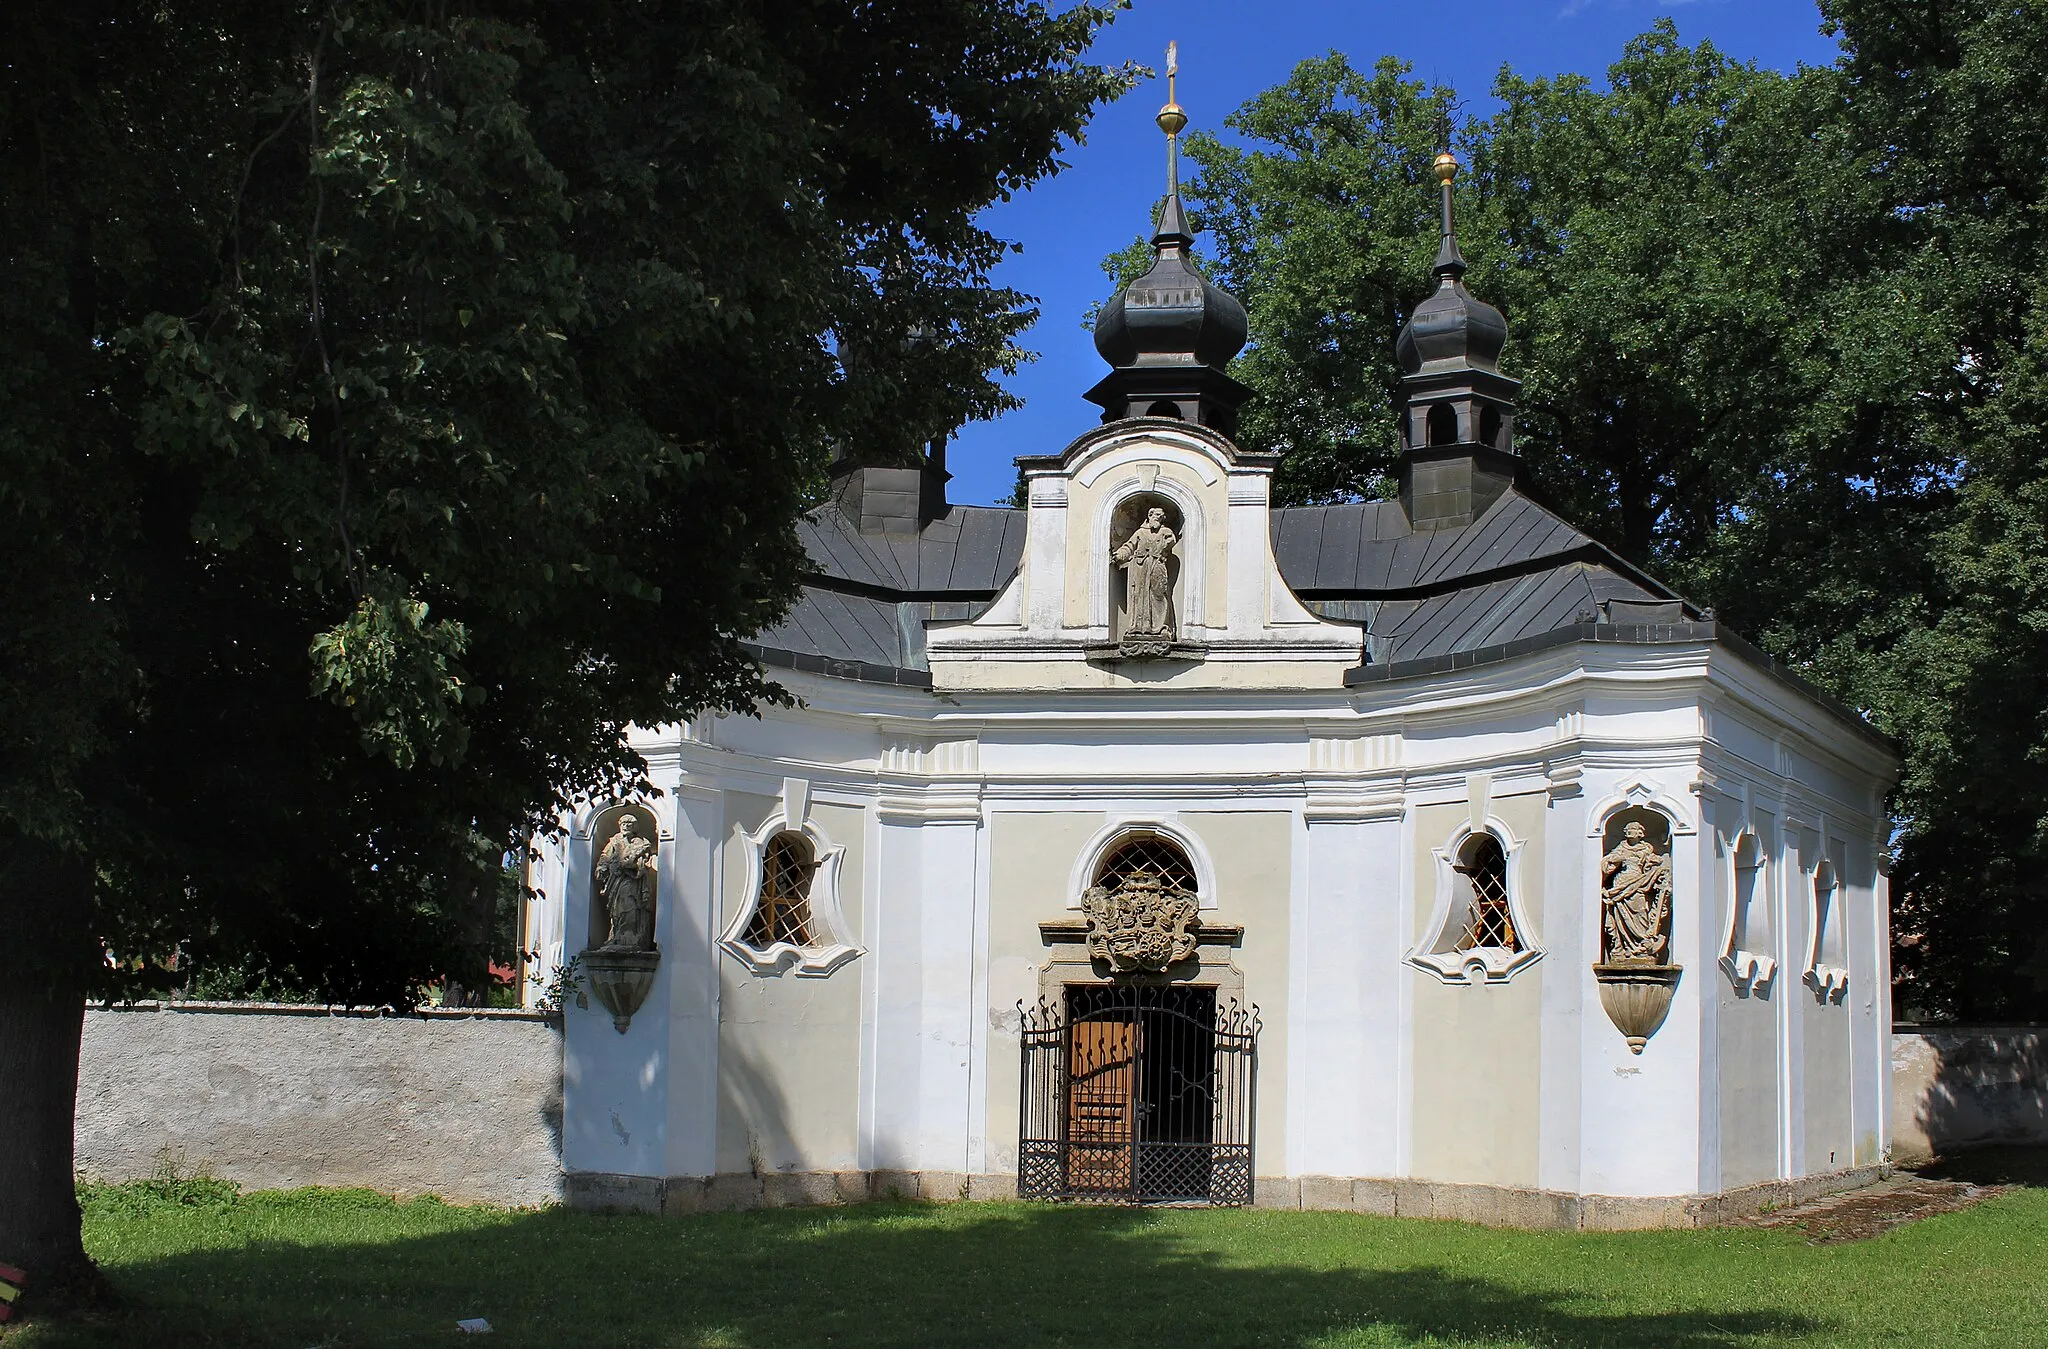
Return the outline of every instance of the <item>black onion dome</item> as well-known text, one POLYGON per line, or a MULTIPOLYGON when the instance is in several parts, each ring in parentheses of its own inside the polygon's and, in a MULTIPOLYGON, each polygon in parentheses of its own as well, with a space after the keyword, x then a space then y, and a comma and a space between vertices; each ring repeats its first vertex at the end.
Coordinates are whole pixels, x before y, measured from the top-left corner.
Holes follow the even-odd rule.
POLYGON ((1099 353, 1113 367, 1197 364, 1220 369, 1245 346, 1249 332, 1245 310, 1233 296, 1206 280, 1191 264, 1186 251, 1193 241, 1177 191, 1172 192, 1162 207, 1152 241, 1157 256, 1151 269, 1107 302, 1097 317, 1094 340, 1099 353))
POLYGON ((1431 371, 1471 368, 1498 373, 1499 359, 1507 338, 1507 328, 1501 312, 1472 295, 1455 273, 1439 269, 1439 288, 1417 307, 1397 338, 1396 355, 1404 374, 1412 375, 1431 371))
POLYGON ((1451 185, 1457 171, 1457 160, 1447 151, 1437 157, 1434 168, 1441 185, 1441 243, 1433 268, 1438 288, 1418 306, 1397 338, 1396 355, 1405 375, 1471 368, 1496 374, 1507 335, 1505 320, 1498 310, 1475 297, 1462 283, 1466 267, 1457 243, 1453 213, 1451 185))

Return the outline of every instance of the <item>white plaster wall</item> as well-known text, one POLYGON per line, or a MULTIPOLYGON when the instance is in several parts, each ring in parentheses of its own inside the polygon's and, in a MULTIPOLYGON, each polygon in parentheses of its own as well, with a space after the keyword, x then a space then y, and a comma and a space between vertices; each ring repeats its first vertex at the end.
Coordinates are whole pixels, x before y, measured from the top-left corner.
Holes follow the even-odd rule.
POLYGON ((1216 871, 1218 903, 1212 921, 1244 926, 1244 939, 1233 961, 1244 973, 1244 999, 1262 1009, 1263 1026, 1258 1045, 1258 1078, 1256 1096, 1255 1166, 1260 1176, 1300 1174, 1293 1159, 1290 1100, 1300 1083, 1317 1068, 1291 1056, 1290 1022, 1286 1013, 1292 988, 1290 924, 1294 815, 1276 810, 1206 811, 1186 810, 1176 819, 1202 842, 1216 871))
MULTIPOLYGON (((1542 1077, 1541 1028, 1546 960, 1520 969, 1506 983, 1452 986, 1423 971, 1413 975, 1412 1141, 1408 1175, 1428 1180, 1532 1188, 1539 1185, 1542 1077)), ((1409 946, 1418 939, 1435 903, 1436 867, 1434 852, 1470 821, 1470 803, 1445 803, 1416 808, 1409 902, 1409 946)), ((1492 801, 1489 813, 1525 842, 1518 877, 1543 876, 1543 795, 1525 795, 1492 801)))
MULTIPOLYGON (((667 1175, 671 1160, 671 1064, 680 994, 687 992, 695 906, 702 904, 696 867, 680 865, 677 835, 678 774, 671 754, 650 755, 650 777, 662 795, 636 804, 654 821, 660 840, 654 936, 664 958, 647 996, 624 1032, 617 1031, 612 1016, 588 990, 563 1010, 563 1164, 569 1171, 648 1176, 667 1175)), ((560 844, 560 873, 565 894, 565 943, 573 955, 584 948, 591 927, 593 840, 590 830, 604 803, 594 803, 575 820, 560 844)))
POLYGON ((1824 854, 1835 860, 1840 886, 1833 921, 1843 921, 1854 907, 1838 846, 1822 843, 1826 836, 1818 829, 1803 829, 1798 873, 1787 872, 1795 887, 1788 926, 1796 950, 1794 984, 1788 988, 1798 1054, 1794 1069, 1799 1119, 1795 1175, 1849 1168, 1854 1163, 1855 1147, 1852 1095, 1852 1015, 1850 1005, 1820 998, 1796 979, 1813 926, 1813 875, 1824 854))
MULTIPOLYGON (((609 1034, 589 1039, 616 1090, 637 1082, 662 1101, 665 1161, 601 1167, 649 1175, 702 1174, 682 1164, 689 1102, 719 1099, 715 1170, 859 1168, 977 1174, 1015 1169, 1018 1000, 1035 1000, 1047 951, 1036 924, 1070 916, 1076 854, 1109 819, 1177 821, 1202 841, 1218 872, 1219 922, 1243 923, 1246 995, 1264 1008, 1258 1166, 1263 1175, 1422 1176, 1625 1196, 1685 1194, 1805 1170, 1808 1089, 1839 1115, 1815 1125, 1860 1157, 1881 1097, 1880 1007, 1829 1009, 1865 1041, 1814 1044, 1840 1078, 1809 1082, 1804 1011, 1793 1005, 1802 932, 1783 918, 1774 930, 1787 959, 1768 1007, 1732 1004, 1718 964, 1724 901, 1718 801, 1768 798, 1764 832, 1798 809, 1853 842, 1872 833, 1883 759, 1831 760, 1810 738, 1846 737, 1706 648, 1644 652, 1582 646, 1424 681, 1340 691, 1224 692, 1169 686, 1138 695, 917 692, 783 674, 802 705, 695 727, 675 747, 686 798, 672 854, 684 909, 697 888, 717 895, 714 928, 744 899, 733 840, 770 808, 787 775, 810 781, 814 800, 849 813, 831 832, 860 853, 843 871, 867 953, 824 983, 859 988, 857 1006, 817 992, 780 994, 739 983, 723 955, 693 1004, 680 960, 666 992, 669 1020, 716 1017, 721 1029, 686 1071, 681 1040, 671 1037, 672 1071, 609 1034), (1429 857, 1481 778, 1525 845, 1519 869, 1545 957, 1500 986, 1449 989, 1403 962, 1434 895, 1429 857), (1675 959, 1686 968, 1670 1018, 1636 1057, 1602 1011, 1590 967, 1600 951, 1597 867, 1606 813, 1647 798, 1675 823, 1675 959), (816 1138, 768 1144, 736 1114, 738 1078, 775 1084, 772 1114, 821 1119, 816 1138), (688 859, 700 834, 721 856, 700 884, 688 859), (1741 694, 1746 721, 1705 705, 1741 694), (1865 814, 1827 794, 1862 790, 1865 814)), ((1869 908, 1852 940, 1856 961, 1881 958, 1874 892, 1845 857, 1843 914, 1869 908)), ((608 1124, 596 1114, 582 1126, 601 1141, 608 1124)))
POLYGON ((1402 1046, 1410 974, 1397 958, 1407 934, 1400 799, 1382 773, 1374 791, 1333 777, 1320 783, 1306 810, 1292 919, 1293 986, 1286 1013, 1296 1056, 1304 1068, 1294 1084, 1293 1149, 1299 1174, 1390 1177, 1400 1174, 1406 1101, 1401 1082, 1402 1046))
MULTIPOLYGON (((1711 984, 1715 1001, 1712 1089, 1717 1100, 1718 1174, 1721 1189, 1781 1178, 1779 1042, 1782 1001, 1797 987, 1785 981, 1782 959, 1770 980, 1733 978, 1716 964, 1702 973, 1711 984)), ((1734 853, 1746 823, 1761 842, 1776 835, 1774 818, 1766 813, 1747 818, 1741 797, 1718 796, 1712 803, 1713 849, 1708 873, 1712 884, 1708 928, 1725 930, 1735 898, 1734 853)), ((1753 906, 1770 910, 1783 869, 1766 844, 1764 868, 1758 878, 1753 906)), ((1762 952, 1775 958, 1781 924, 1773 923, 1771 950, 1762 952)))
MULTIPOLYGON (((759 975, 722 950, 718 957, 721 1015, 718 1045, 718 1096, 715 1165, 717 1174, 842 1171, 860 1167, 858 1118, 862 956, 823 977, 800 977, 790 971, 759 975)), ((721 858, 724 905, 718 925, 722 932, 753 899, 748 893, 750 836, 781 804, 774 798, 730 792, 727 797, 728 832, 721 858)), ((816 802, 810 816, 833 843, 847 850, 840 872, 840 908, 854 933, 862 929, 862 881, 865 874, 864 813, 851 807, 816 802)))
POLYGON ((1039 998, 1039 973, 1049 954, 1037 926, 1040 921, 1068 917, 1065 889, 1073 859, 1108 822, 1107 813, 1097 810, 1034 811, 993 808, 988 823, 988 908, 987 912, 988 1032, 985 1040, 986 1162, 989 1171, 1015 1173, 1020 1103, 1020 1032, 1017 1006, 1033 1007, 1039 998))
POLYGON ((1707 1031, 1715 974, 1701 910, 1704 877, 1697 800, 1687 789, 1697 775, 1697 714, 1690 706, 1671 707, 1661 722, 1639 706, 1605 707, 1589 697, 1586 718, 1587 738, 1626 735, 1643 743, 1634 755, 1609 751, 1584 776, 1587 804, 1582 833, 1574 842, 1583 874, 1577 913, 1582 964, 1552 975, 1579 981, 1581 1014, 1580 1179, 1581 1192, 1622 1196, 1697 1194, 1711 1183, 1705 1174, 1712 1147, 1707 1031), (1671 820, 1674 877, 1671 962, 1684 967, 1666 1021, 1636 1055, 1605 1013, 1591 966, 1601 953, 1601 917, 1598 893, 1605 821, 1616 811, 1631 804, 1648 804, 1671 820))
POLYGON ((182 1172, 204 1171, 253 1189, 335 1185, 510 1205, 548 1204, 560 1194, 561 1036, 540 1018, 516 1014, 389 1016, 329 1015, 322 1011, 143 1004, 86 1013, 77 1100, 76 1155, 80 1174, 105 1181, 147 1177, 167 1159, 182 1172))

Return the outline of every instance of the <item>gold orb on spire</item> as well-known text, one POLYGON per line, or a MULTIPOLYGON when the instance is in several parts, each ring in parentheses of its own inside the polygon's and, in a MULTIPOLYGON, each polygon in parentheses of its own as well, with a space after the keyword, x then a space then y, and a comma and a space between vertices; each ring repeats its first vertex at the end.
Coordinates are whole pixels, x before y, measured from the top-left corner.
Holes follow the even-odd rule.
POLYGON ((1434 161, 1434 171, 1440 182, 1447 185, 1454 180, 1459 170, 1459 161, 1448 149, 1438 155, 1434 161))
POLYGON ((1177 40, 1168 44, 1166 71, 1169 83, 1168 100, 1158 113, 1156 122, 1168 137, 1176 137, 1187 125, 1187 116, 1178 103, 1175 86, 1178 68, 1177 40))

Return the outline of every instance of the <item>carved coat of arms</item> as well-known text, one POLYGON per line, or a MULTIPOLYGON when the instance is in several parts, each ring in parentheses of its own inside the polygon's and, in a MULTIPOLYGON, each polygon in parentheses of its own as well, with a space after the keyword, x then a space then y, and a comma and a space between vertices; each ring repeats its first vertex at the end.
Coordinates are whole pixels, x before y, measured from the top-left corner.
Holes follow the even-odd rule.
POLYGON ((1170 886, 1158 872, 1142 867, 1119 878, 1116 888, 1097 885, 1083 892, 1082 908, 1089 925, 1086 943, 1091 958, 1106 960, 1116 972, 1162 971, 1193 954, 1198 941, 1190 929, 1200 926, 1196 895, 1178 886, 1170 886))

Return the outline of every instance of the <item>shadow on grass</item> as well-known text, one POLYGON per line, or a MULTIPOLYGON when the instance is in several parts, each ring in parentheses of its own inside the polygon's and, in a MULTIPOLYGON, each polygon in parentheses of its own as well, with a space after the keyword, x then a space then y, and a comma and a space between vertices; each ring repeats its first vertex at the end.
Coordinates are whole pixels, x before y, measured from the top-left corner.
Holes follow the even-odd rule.
POLYGON ((123 1263, 115 1276, 139 1307, 116 1324, 52 1326, 33 1348, 115 1344, 350 1346, 456 1343, 455 1319, 486 1315, 494 1326, 490 1346, 1032 1345, 1548 1344, 1711 1349, 1816 1333, 1827 1324, 1792 1311, 1764 1308, 1731 1277, 1724 1308, 1646 1309, 1639 1267, 1625 1288, 1571 1287, 1568 1244, 1494 1250, 1437 1235, 1404 1241, 1405 1224, 1352 1219, 1310 1227, 1266 1223, 1266 1215, 1196 1215, 1010 1205, 869 1206, 670 1219, 557 1211, 509 1215, 465 1230, 389 1240, 308 1234, 305 1243, 271 1240, 123 1263), (1502 1279, 1444 1267, 1472 1259, 1510 1272, 1502 1279))

